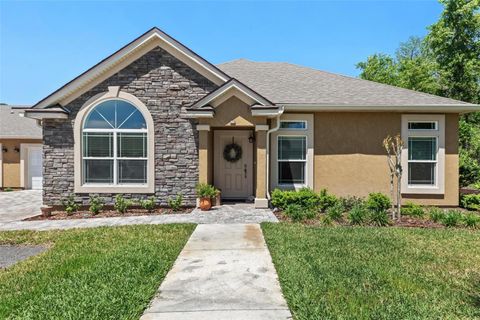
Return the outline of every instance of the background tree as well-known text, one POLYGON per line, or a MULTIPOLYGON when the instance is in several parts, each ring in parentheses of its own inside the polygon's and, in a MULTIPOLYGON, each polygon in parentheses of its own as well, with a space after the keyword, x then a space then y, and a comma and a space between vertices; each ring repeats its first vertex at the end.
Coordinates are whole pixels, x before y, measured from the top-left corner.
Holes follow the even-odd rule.
MULTIPOLYGON (((385 54, 375 54, 367 58, 367 61, 358 63, 357 68, 361 69, 360 78, 365 79, 423 92, 429 93, 473 103, 480 103, 480 0, 439 0, 444 5, 444 9, 439 20, 428 28, 429 32, 425 39, 413 37, 399 46, 395 58, 385 54)), ((466 186, 480 181, 480 113, 472 113, 461 116, 459 125, 460 167, 460 186, 466 186)))

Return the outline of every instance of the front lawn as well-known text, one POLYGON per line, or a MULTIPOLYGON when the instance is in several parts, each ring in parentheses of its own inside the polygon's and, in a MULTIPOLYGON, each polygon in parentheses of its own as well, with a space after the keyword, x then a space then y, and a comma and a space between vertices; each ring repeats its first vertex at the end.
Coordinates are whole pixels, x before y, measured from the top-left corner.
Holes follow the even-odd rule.
POLYGON ((156 226, 134 226, 110 228, 83 229, 63 231, 35 232, 30 231, 0 232, 0 244, 48 244, 51 248, 44 253, 4 270, 0 270, 0 319, 138 319, 154 295, 158 287, 193 231, 195 225, 160 225, 156 226))
POLYGON ((285 297, 296 320, 305 319, 471 319, 480 317, 480 232, 454 229, 429 229, 350 227, 312 227, 299 224, 274 223, 263 223, 262 228, 276 268, 285 297))

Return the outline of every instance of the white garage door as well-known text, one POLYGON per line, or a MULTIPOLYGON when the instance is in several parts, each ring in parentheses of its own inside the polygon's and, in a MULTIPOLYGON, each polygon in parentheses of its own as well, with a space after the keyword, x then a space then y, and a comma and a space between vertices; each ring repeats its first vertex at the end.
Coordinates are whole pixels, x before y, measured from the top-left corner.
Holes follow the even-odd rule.
POLYGON ((28 150, 28 187, 32 189, 42 189, 43 180, 42 173, 42 147, 30 147, 28 150))

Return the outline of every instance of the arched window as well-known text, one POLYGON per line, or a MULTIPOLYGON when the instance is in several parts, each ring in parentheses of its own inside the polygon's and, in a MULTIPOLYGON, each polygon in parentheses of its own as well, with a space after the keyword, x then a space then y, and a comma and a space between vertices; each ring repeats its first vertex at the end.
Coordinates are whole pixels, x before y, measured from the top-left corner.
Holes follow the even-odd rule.
POLYGON ((82 130, 82 184, 135 185, 143 185, 147 183, 147 165, 148 153, 153 151, 148 150, 147 135, 147 126, 144 116, 132 103, 119 99, 105 100, 98 104, 89 111, 83 123, 82 130))

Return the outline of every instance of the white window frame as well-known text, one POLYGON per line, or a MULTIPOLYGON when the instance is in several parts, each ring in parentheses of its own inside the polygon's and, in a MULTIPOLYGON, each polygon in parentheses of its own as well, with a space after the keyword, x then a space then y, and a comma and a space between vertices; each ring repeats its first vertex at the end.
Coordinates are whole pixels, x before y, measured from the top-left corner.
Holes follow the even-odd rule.
MULTIPOLYGON (((147 185, 147 182, 143 183, 122 183, 124 184, 118 182, 118 160, 146 160, 147 162, 146 167, 148 172, 148 143, 145 157, 119 157, 117 152, 118 150, 118 146, 117 133, 144 133, 148 136, 148 129, 82 129, 82 186, 102 186, 107 187, 116 186, 143 187, 147 185), (113 133, 113 157, 85 157, 83 154, 84 149, 83 140, 83 133, 113 133), (84 160, 113 160, 113 183, 85 183, 85 164, 84 160)), ((148 173, 147 175, 147 181, 148 179, 148 173)), ((92 109, 90 112, 94 110, 92 109)))
POLYGON ((304 187, 314 188, 314 114, 298 114, 286 113, 281 116, 280 121, 285 121, 296 122, 303 121, 307 124, 305 129, 296 129, 280 128, 271 134, 271 140, 272 144, 270 164, 271 169, 270 172, 270 190, 277 188, 284 189, 293 189, 297 190, 304 187), (282 184, 279 183, 278 136, 301 136, 306 137, 306 158, 304 183, 282 184))
POLYGON ((295 162, 300 162, 304 163, 304 182, 302 183, 284 183, 278 182, 278 185, 283 187, 292 186, 300 187, 305 186, 305 183, 307 179, 307 165, 308 137, 305 135, 278 135, 277 138, 277 146, 279 145, 279 142, 281 138, 290 137, 298 137, 305 138, 305 159, 293 159, 289 160, 279 159, 278 157, 278 153, 279 149, 277 148, 277 174, 278 180, 280 180, 278 176, 280 167, 279 163, 282 162, 288 162, 286 163, 295 162))
MULTIPOLYGON (((131 94, 122 91, 116 86, 108 87, 108 92, 103 92, 96 95, 89 99, 80 109, 76 116, 74 123, 74 193, 134 193, 151 194, 155 192, 155 165, 154 125, 153 119, 147 107, 138 98, 131 94), (137 133, 142 132, 147 132, 147 184, 118 184, 90 183, 84 184, 83 163, 83 132, 102 132, 111 132, 115 131, 120 132, 132 132, 132 130, 137 133), (135 106, 145 119, 147 125, 146 129, 83 129, 84 122, 91 110, 100 103, 105 101, 114 99, 123 100, 135 106)), ((117 168, 114 160, 114 176, 117 175, 117 168)), ((114 156, 117 157, 117 150, 114 150, 114 156)), ((117 158, 127 160, 130 158, 117 158)), ((133 158, 140 160, 145 158, 133 158)), ((114 144, 116 146, 116 135, 114 144)), ((115 176, 114 181, 118 181, 115 176)))
POLYGON ((433 114, 406 114, 402 116, 402 139, 404 142, 404 146, 402 152, 402 161, 403 171, 401 187, 403 194, 444 194, 445 186, 445 115, 433 114), (436 160, 408 160, 409 147, 408 142, 410 138, 435 138, 437 147, 436 160), (427 184, 423 185, 415 184, 413 185, 408 183, 409 163, 415 163, 436 163, 434 175, 434 185, 427 184), (436 122, 436 129, 410 129, 408 124, 412 122, 436 122))
POLYGON ((280 120, 280 130, 297 131, 307 131, 308 129, 308 121, 304 120, 280 120), (305 128, 281 128, 281 123, 290 123, 300 122, 305 124, 305 128))
POLYGON ((427 131, 438 130, 438 125, 439 127, 438 121, 428 121, 422 120, 424 121, 408 121, 407 128, 410 131, 427 131), (412 123, 433 123, 435 124, 435 128, 433 129, 409 129, 409 124, 412 123))

